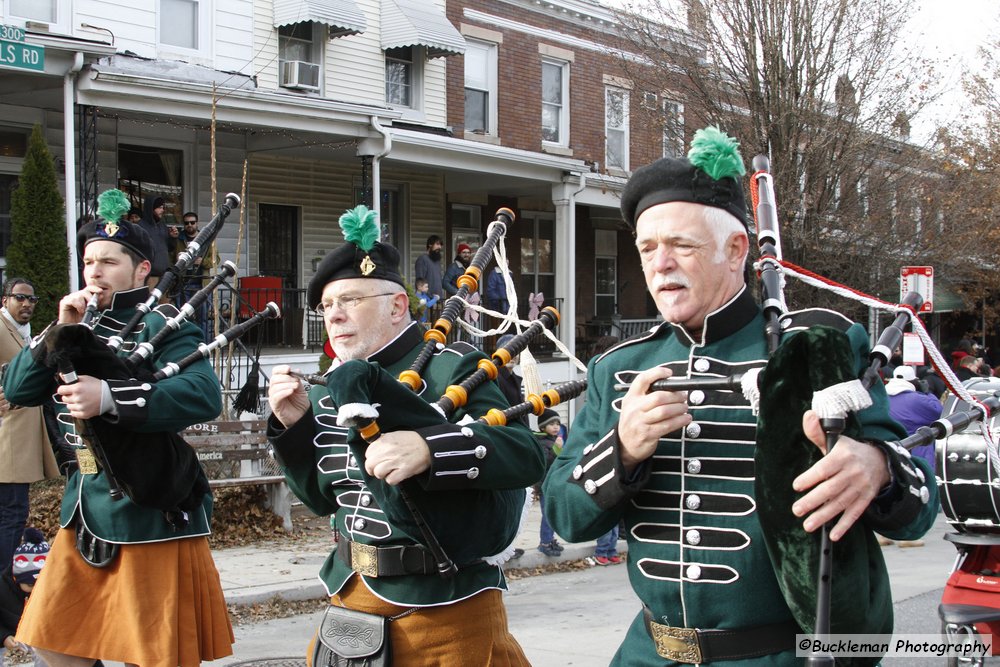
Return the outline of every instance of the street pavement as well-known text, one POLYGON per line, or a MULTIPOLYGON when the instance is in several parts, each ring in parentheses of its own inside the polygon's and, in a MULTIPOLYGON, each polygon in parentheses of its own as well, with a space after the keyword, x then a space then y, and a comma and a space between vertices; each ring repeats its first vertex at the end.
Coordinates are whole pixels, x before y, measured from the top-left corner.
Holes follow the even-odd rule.
MULTIPOLYGON (((612 658, 640 604, 629 587, 625 565, 583 568, 513 580, 505 599, 511 630, 535 667, 605 667, 612 658)), ((229 603, 248 604, 277 596, 291 600, 321 598, 325 592, 315 576, 333 543, 330 536, 304 544, 270 545, 266 548, 244 547, 218 550, 213 553, 229 603)), ((894 545, 882 548, 891 577, 897 633, 936 634, 941 629, 936 609, 956 552, 942 537, 949 529, 941 514, 925 540, 925 547, 904 548, 894 545)), ((301 667, 306 646, 319 623, 321 611, 282 619, 236 626, 235 655, 208 664, 231 667, 301 667)), ((510 563, 511 568, 532 568, 540 564, 581 559, 593 554, 593 543, 566 544, 561 558, 548 558, 536 550, 540 514, 534 506, 516 543, 526 554, 510 563)), ((885 660, 884 665, 943 666, 944 659, 898 658, 885 660)))

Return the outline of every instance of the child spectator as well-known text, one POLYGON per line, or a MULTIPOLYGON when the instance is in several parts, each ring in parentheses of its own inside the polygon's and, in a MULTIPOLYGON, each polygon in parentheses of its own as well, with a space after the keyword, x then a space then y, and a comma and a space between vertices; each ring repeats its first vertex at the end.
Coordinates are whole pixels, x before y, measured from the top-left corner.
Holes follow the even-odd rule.
MULTIPOLYGON (((559 435, 561 424, 559 415, 554 410, 546 409, 538 419, 538 428, 540 432, 536 433, 536 437, 546 456, 546 471, 551 466, 557 455, 561 452, 563 444, 563 438, 559 435)), ((563 551, 563 546, 558 542, 552 529, 546 518, 539 484, 535 486, 541 510, 540 541, 537 549, 545 555, 551 557, 559 557, 563 551)))
POLYGON ((423 279, 417 279, 415 283, 415 294, 422 307, 420 315, 420 322, 425 324, 428 320, 429 314, 431 310, 438 302, 440 297, 437 295, 432 295, 428 293, 429 285, 427 280, 423 279))
MULTIPOLYGON (((23 611, 24 605, 34 586, 35 579, 43 566, 49 550, 49 546, 41 532, 34 528, 29 527, 24 530, 22 543, 16 548, 12 560, 0 574, 0 636, 3 646, 0 650, 0 662, 4 653, 16 649, 30 652, 30 648, 15 640, 14 636, 23 611)), ((35 665, 44 664, 36 660, 35 665)))

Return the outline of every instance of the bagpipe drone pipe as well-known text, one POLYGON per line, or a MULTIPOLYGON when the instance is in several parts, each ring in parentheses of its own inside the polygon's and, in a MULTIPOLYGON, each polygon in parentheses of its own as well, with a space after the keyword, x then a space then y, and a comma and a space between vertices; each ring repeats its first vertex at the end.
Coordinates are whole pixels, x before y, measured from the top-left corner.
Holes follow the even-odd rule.
MULTIPOLYGON (((879 373, 903 339, 903 328, 921 305, 920 294, 909 293, 902 304, 877 304, 898 314, 865 359, 869 339, 861 327, 830 311, 805 311, 801 318, 787 310, 783 293, 783 277, 790 274, 804 280, 807 273, 782 259, 777 214, 768 161, 765 156, 756 156, 751 183, 753 207, 758 233, 760 283, 767 357, 764 367, 728 377, 697 376, 662 380, 652 383, 650 391, 716 390, 741 392, 752 407, 758 410, 754 459, 756 508, 765 543, 781 591, 798 625, 809 634, 876 634, 892 630, 892 603, 887 579, 877 576, 885 567, 873 530, 902 526, 917 517, 927 500, 909 492, 889 518, 872 508, 834 544, 829 540, 829 525, 811 534, 803 529, 803 520, 792 513, 792 504, 806 493, 793 490, 793 480, 818 462, 824 454, 802 431, 803 414, 812 408, 819 415, 828 454, 840 436, 892 440, 899 435, 891 424, 868 424, 865 410, 875 403, 884 415, 887 402, 879 373)), ((881 442, 898 487, 918 489, 923 476, 897 444, 881 442)), ((831 656, 813 655, 806 662, 811 665, 834 664, 831 656)), ((838 659, 838 664, 873 664, 872 658, 838 659)), ((625 392, 629 385, 620 383, 614 389, 625 392)))
MULTIPOLYGON (((492 382, 499 369, 524 349, 544 329, 551 329, 558 320, 558 311, 546 307, 537 319, 487 358, 472 354, 431 356, 437 374, 445 372, 451 377, 466 375, 460 383, 446 387, 437 402, 429 403, 406 384, 377 365, 361 360, 346 361, 324 376, 303 376, 308 383, 324 385, 337 409, 337 425, 348 427, 348 443, 358 461, 363 461, 366 447, 388 431, 421 429, 488 428, 485 419, 475 422, 467 411, 486 402, 500 405, 504 396, 492 382)), ((525 490, 520 486, 505 490, 467 488, 450 490, 447 494, 430 492, 416 480, 407 480, 396 486, 371 482, 367 485, 392 523, 408 533, 413 540, 424 545, 434 556, 439 574, 446 578, 456 573, 456 565, 501 552, 511 543, 516 534, 498 529, 500 525, 516 527, 523 508, 525 490), (452 542, 440 542, 438 535, 451 535, 452 542), (486 553, 470 552, 470 548, 480 548, 487 544, 486 553)), ((524 433, 497 431, 491 437, 503 447, 505 438, 524 438, 524 433)))
MULTIPOLYGON (((182 274, 208 247, 232 209, 239 206, 239 197, 230 193, 214 218, 187 247, 125 327, 107 339, 94 334, 91 321, 97 313, 97 296, 90 300, 80 324, 58 324, 49 328, 33 353, 38 362, 54 370, 64 382, 75 382, 79 376, 86 375, 107 381, 126 381, 141 384, 157 382, 208 356, 213 350, 228 344, 260 322, 281 315, 276 305, 268 304, 264 311, 222 333, 208 344, 202 343, 187 357, 158 369, 150 361, 158 349, 177 331, 185 332, 192 344, 201 335, 192 328, 183 331, 182 326, 215 289, 236 273, 235 264, 227 261, 220 268, 219 272, 174 315, 172 306, 155 307, 158 297, 170 289, 171 279, 182 274), (127 357, 118 355, 125 341, 141 322, 144 328, 135 350, 127 357), (161 316, 143 319, 152 312, 161 316)), ((135 504, 164 511, 169 521, 184 522, 183 513, 199 506, 208 488, 207 480, 193 450, 176 432, 134 432, 104 418, 95 417, 84 420, 75 420, 77 432, 106 478, 111 497, 118 500, 126 494, 135 504)))
MULTIPOLYGON (((78 432, 105 475, 113 498, 120 499, 124 492, 135 504, 167 512, 188 511, 199 506, 209 485, 194 451, 176 432, 137 432, 100 417, 84 420, 76 420, 78 432)), ((76 381, 79 376, 86 375, 104 380, 154 384, 165 378, 176 375, 199 360, 207 359, 214 350, 227 345, 263 321, 281 315, 278 307, 271 302, 261 312, 221 333, 209 343, 201 343, 194 351, 177 361, 157 369, 142 355, 127 359, 120 356, 85 323, 53 325, 33 352, 36 362, 53 369, 67 383, 76 381)), ((178 330, 185 314, 183 310, 175 318, 164 318, 163 324, 151 338, 163 342, 162 330, 178 330)), ((191 330, 188 339, 192 341, 201 334, 191 330)), ((220 275, 231 273, 231 265, 220 270, 220 275)), ((213 286, 206 286, 200 293, 209 291, 213 286)))

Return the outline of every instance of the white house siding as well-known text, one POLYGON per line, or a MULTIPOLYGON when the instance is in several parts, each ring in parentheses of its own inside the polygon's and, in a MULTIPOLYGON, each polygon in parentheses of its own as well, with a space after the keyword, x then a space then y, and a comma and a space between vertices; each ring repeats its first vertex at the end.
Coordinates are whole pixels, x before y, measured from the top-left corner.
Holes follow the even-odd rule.
MULTIPOLYGON (((243 165, 245 153, 245 138, 242 133, 228 132, 216 132, 216 204, 212 207, 211 160, 210 131, 200 129, 196 134, 196 143, 194 149, 194 163, 196 191, 187 193, 186 206, 197 211, 202 227, 213 217, 229 191, 241 195, 243 165)), ((234 261, 239 269, 239 275, 249 275, 247 241, 249 231, 244 221, 243 240, 240 246, 240 257, 236 257, 237 239, 240 233, 240 219, 247 220, 244 206, 231 213, 216 239, 216 248, 222 260, 234 261)))
MULTIPOLYGON (((435 233, 445 239, 445 223, 447 218, 445 189, 443 176, 434 174, 414 173, 394 169, 384 168, 382 172, 382 179, 407 183, 408 225, 408 252, 401 248, 405 265, 401 269, 405 277, 412 283, 414 276, 414 263, 417 257, 426 251, 425 243, 428 236, 435 233)), ((447 252, 443 252, 445 259, 442 264, 447 262, 447 252)))
POLYGON ((353 187, 360 182, 360 165, 344 165, 326 161, 268 155, 251 155, 249 163, 247 209, 249 219, 250 275, 258 274, 256 253, 258 245, 258 207, 262 204, 275 204, 299 207, 300 211, 300 247, 299 287, 305 286, 312 274, 311 258, 342 243, 342 236, 337 221, 340 215, 353 204, 353 187))
POLYGON ((215 0, 214 26, 214 37, 215 68, 224 71, 236 71, 248 75, 254 75, 253 64, 254 6, 253 0, 215 0))
POLYGON ((269 0, 253 2, 252 26, 253 34, 253 72, 257 75, 258 87, 273 90, 278 88, 278 48, 277 31, 273 26, 273 6, 269 0))
POLYGON ((84 23, 105 28, 113 33, 115 46, 119 52, 130 51, 142 57, 153 58, 157 57, 157 42, 156 35, 157 19, 156 14, 157 0, 76 0, 75 5, 75 18, 73 23, 76 36, 105 41, 110 39, 108 32, 79 28, 84 23))
POLYGON ((447 123, 446 88, 446 65, 448 58, 440 57, 425 61, 424 76, 424 102, 425 124, 436 127, 445 127, 447 123))
POLYGON ((384 57, 381 47, 381 0, 356 0, 357 6, 365 13, 368 25, 364 33, 335 39, 327 42, 325 69, 326 83, 325 96, 331 99, 382 106, 385 102, 385 72, 384 57))
MULTIPOLYGON (((256 274, 257 224, 258 205, 267 203, 300 207, 300 256, 302 260, 299 285, 304 287, 312 276, 312 259, 326 253, 343 242, 337 219, 344 211, 354 206, 354 189, 360 186, 360 164, 340 164, 328 161, 262 155, 251 156, 247 210, 250 218, 250 274, 256 274)), ((427 236, 434 233, 444 236, 446 212, 443 177, 384 167, 382 171, 382 181, 405 185, 403 220, 404 231, 408 230, 409 246, 401 249, 404 265, 401 270, 412 281, 413 260, 425 250, 424 245, 427 236)))

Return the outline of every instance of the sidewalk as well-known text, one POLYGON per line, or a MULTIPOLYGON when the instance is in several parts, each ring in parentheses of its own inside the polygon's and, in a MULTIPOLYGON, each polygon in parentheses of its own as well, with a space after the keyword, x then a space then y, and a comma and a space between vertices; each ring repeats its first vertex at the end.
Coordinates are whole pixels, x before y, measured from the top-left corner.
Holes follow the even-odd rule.
MULTIPOLYGON (((333 547, 332 532, 305 542, 269 545, 265 547, 242 547, 214 550, 213 554, 219 573, 227 602, 231 604, 253 604, 277 596, 286 600, 300 600, 324 597, 325 591, 317 576, 319 569, 333 547)), ((955 556, 955 549, 943 539, 944 533, 951 531, 940 513, 936 523, 924 538, 925 546, 908 548, 891 545, 882 549, 890 575, 894 601, 904 600, 944 586, 955 556)), ((540 516, 538 504, 534 503, 515 543, 525 554, 508 562, 507 568, 529 569, 550 563, 582 559, 593 555, 595 541, 564 544, 565 550, 559 558, 548 557, 537 551, 540 516)), ((626 547, 624 540, 619 540, 618 549, 622 552, 626 547)))
MULTIPOLYGON (((325 591, 318 578, 319 569, 334 546, 331 532, 319 538, 287 545, 270 544, 265 547, 242 547, 213 550, 213 556, 220 576, 226 599, 229 604, 252 604, 278 596, 286 600, 300 600, 324 597, 325 591)), ((515 543, 516 547, 524 550, 524 555, 508 562, 507 568, 530 569, 549 563, 582 559, 594 554, 595 541, 564 545, 565 549, 559 558, 548 557, 537 551, 540 520, 541 515, 538 503, 533 503, 525 523, 515 543)), ((619 540, 618 547, 620 551, 626 548, 624 540, 619 540)))

